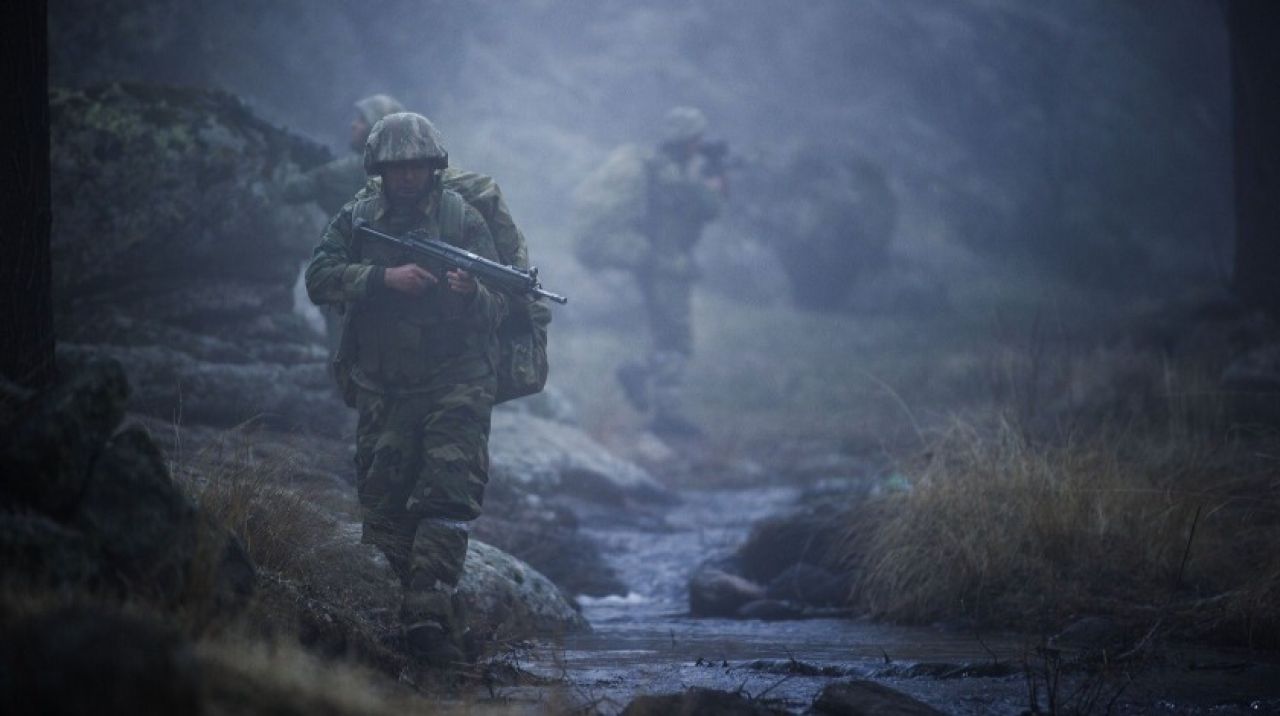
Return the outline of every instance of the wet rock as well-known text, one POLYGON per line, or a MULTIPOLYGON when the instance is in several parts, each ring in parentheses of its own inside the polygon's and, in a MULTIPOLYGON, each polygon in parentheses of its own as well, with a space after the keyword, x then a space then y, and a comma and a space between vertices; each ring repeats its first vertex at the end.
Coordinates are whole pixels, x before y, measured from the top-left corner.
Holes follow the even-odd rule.
MULTIPOLYGON (((5 472, 0 503, 7 510, 0 522, 0 551, 4 557, 6 580, 65 590, 108 588, 119 595, 173 606, 191 596, 187 587, 194 568, 206 559, 201 553, 202 535, 222 528, 202 527, 204 518, 170 478, 167 462, 146 431, 136 426, 111 435, 121 421, 129 385, 118 362, 95 355, 58 353, 66 378, 47 393, 30 397, 11 431, 3 453, 5 472)), ((221 608, 234 608, 246 601, 242 593, 252 590, 252 565, 224 547, 228 540, 219 538, 208 570, 209 602, 221 608)))
POLYGON ((601 597, 613 594, 626 594, 627 588, 615 570, 605 562, 596 543, 578 530, 576 520, 567 510, 524 506, 519 509, 505 508, 489 503, 484 514, 475 524, 474 536, 528 563, 569 594, 601 597))
POLYGON ((741 619, 753 619, 767 621, 778 621, 800 619, 806 616, 802 608, 792 603, 775 599, 762 599, 746 603, 737 609, 734 616, 741 619))
POLYGON ((0 711, 11 714, 26 713, 109 716, 144 713, 167 714, 200 713, 200 673, 189 645, 173 632, 150 621, 86 607, 69 607, 23 620, 6 628, 0 638, 0 711))
POLYGON ((102 557, 96 545, 78 532, 67 528, 46 517, 32 513, 0 512, 0 562, 4 567, 0 572, 0 584, 19 592, 31 586, 74 592, 96 585, 102 578, 102 557))
POLYGON ((690 614, 697 617, 737 617, 742 606, 765 599, 765 587, 748 579, 731 573, 713 564, 704 564, 698 568, 689 581, 690 614))
POLYGON ((942 712, 905 694, 871 681, 855 680, 828 685, 818 696, 809 713, 824 716, 941 716, 942 712))
POLYGON ((736 553, 736 559, 741 566, 743 577, 768 584, 796 564, 822 564, 829 558, 842 530, 845 526, 845 515, 838 505, 826 501, 803 506, 795 512, 762 521, 753 528, 747 540, 736 553))
POLYGON ((619 505, 628 500, 653 503, 674 500, 673 496, 646 471, 635 464, 617 457, 578 428, 529 415, 521 415, 503 411, 494 414, 490 441, 491 481, 510 483, 522 491, 545 495, 561 493, 604 504, 619 505))
POLYGON ((54 204, 58 207, 52 234, 57 332, 83 346, 103 349, 123 362, 136 391, 131 408, 160 417, 228 427, 255 418, 336 436, 349 429, 351 418, 333 393, 321 339, 293 310, 292 283, 324 226, 315 210, 280 202, 275 178, 318 159, 306 142, 262 121, 234 96, 211 90, 133 85, 111 85, 75 90, 55 88, 50 94, 54 204))
POLYGON ((113 570, 136 589, 164 596, 168 600, 175 600, 182 594, 188 565, 194 559, 199 527, 196 509, 172 482, 162 455, 146 432, 134 426, 111 438, 95 463, 72 524, 98 541, 113 570))
POLYGON ((49 392, 33 400, 15 416, 13 424, 6 427, 0 462, 0 472, 6 476, 0 483, 0 498, 10 504, 19 504, 56 517, 65 516, 74 509, 81 496, 92 465, 103 445, 123 419, 129 388, 122 366, 117 361, 92 357, 64 372, 65 378, 49 392))
POLYGON ((848 586, 845 580, 826 569, 807 563, 797 563, 787 568, 770 581, 767 588, 767 594, 770 599, 796 602, 808 605, 822 607, 838 606, 845 601, 848 594, 848 586))
POLYGON ((257 362, 227 362, 198 360, 181 350, 164 346, 119 347, 98 345, 97 350, 115 357, 128 368, 130 382, 138 387, 130 404, 131 409, 152 415, 212 426, 231 427, 253 419, 274 427, 306 431, 336 437, 350 433, 355 415, 338 402, 332 390, 332 382, 322 361, 292 365, 257 362))
POLYGON ((473 627, 505 638, 560 634, 590 630, 589 624, 551 581, 518 559, 478 540, 470 540, 460 590, 467 603, 473 627))
POLYGON ((774 716, 789 712, 753 701, 740 694, 710 689, 692 688, 685 692, 677 694, 639 696, 632 700, 622 712, 623 716, 774 716))
MULTIPOLYGON (((312 227, 299 209, 274 200, 273 176, 311 160, 305 142, 257 118, 236 96, 214 90, 131 84, 116 84, 75 90, 53 88, 50 97, 54 204, 59 207, 53 233, 56 292, 62 299, 76 301, 99 295, 142 307, 157 291, 136 289, 128 280, 156 280, 172 276, 172 271, 197 284, 211 276, 261 279, 263 285, 287 287, 318 234, 298 230, 312 227)), ((175 281, 173 297, 186 297, 175 281)), ((220 294, 228 301, 239 300, 230 292, 220 294)), ((181 309, 175 302, 166 308, 181 309)))
MULTIPOLYGON (((217 555, 210 564, 212 589, 210 594, 205 595, 214 614, 233 614, 242 611, 256 593, 259 581, 258 570, 242 543, 224 527, 205 514, 200 514, 203 545, 213 545, 212 553, 217 555)), ((195 558, 198 565, 201 557, 198 553, 195 558)))

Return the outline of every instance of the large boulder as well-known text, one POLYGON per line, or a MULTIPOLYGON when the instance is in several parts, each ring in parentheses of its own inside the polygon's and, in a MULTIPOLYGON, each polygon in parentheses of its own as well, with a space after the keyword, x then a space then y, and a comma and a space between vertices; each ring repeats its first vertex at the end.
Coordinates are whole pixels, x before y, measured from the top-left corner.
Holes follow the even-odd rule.
POLYGON ((0 485, 0 550, 5 566, 4 581, 64 590, 107 588, 128 598, 193 608, 234 609, 244 604, 253 587, 254 571, 237 542, 202 515, 170 477, 167 461, 145 430, 132 426, 118 432, 129 387, 118 362, 93 355, 62 361, 63 379, 46 393, 30 396, 10 420, 0 424, 0 463, 6 478, 0 485), (195 596, 188 587, 194 580, 208 586, 207 593, 195 596), (192 599, 203 600, 197 608, 192 599))
POLYGON ((474 536, 527 562, 569 594, 599 597, 615 594, 626 594, 628 589, 614 569, 606 563, 597 544, 578 529, 578 520, 568 509, 532 499, 498 500, 487 498, 485 513, 475 524, 474 536))
POLYGON ((473 628, 478 627, 485 632, 511 638, 569 633, 591 629, 586 620, 550 580, 520 560, 478 540, 469 542, 464 574, 458 588, 466 599, 473 628))
POLYGON ((565 494, 599 503, 621 505, 628 501, 657 502, 672 500, 672 495, 645 470, 634 463, 619 458, 578 428, 527 414, 500 412, 494 414, 491 437, 491 481, 510 483, 521 491, 542 495, 565 494))
POLYGON ((323 219, 313 208, 288 205, 279 200, 278 177, 325 160, 327 152, 261 120, 234 96, 214 90, 118 84, 79 90, 55 89, 50 93, 54 221, 52 237, 58 334, 74 344, 106 350, 123 362, 137 391, 132 408, 149 414, 226 426, 264 415, 282 424, 338 435, 351 424, 326 376, 322 338, 294 311, 293 284, 323 227, 323 219))
POLYGON ((140 428, 130 427, 111 438, 96 461, 72 523, 83 533, 97 537, 105 555, 118 574, 137 587, 175 598, 183 592, 189 566, 195 558, 200 532, 200 526, 195 507, 171 480, 163 457, 147 433, 140 428))

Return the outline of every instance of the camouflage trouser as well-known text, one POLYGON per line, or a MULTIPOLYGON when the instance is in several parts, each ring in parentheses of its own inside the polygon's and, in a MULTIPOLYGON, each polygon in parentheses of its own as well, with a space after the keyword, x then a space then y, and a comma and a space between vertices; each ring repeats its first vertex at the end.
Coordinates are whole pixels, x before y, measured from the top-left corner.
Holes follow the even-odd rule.
POLYGON ((666 352, 677 353, 687 356, 692 354, 693 347, 691 321, 691 303, 692 283, 688 278, 657 275, 643 275, 638 282, 649 321, 654 353, 666 352))
MULTIPOLYGON (((364 514, 364 540, 380 547, 405 587, 407 612, 431 611, 438 599, 428 593, 452 591, 462 574, 468 539, 467 523, 480 515, 488 471, 487 444, 494 387, 492 379, 482 383, 444 386, 429 392, 381 396, 361 389, 358 399, 359 421, 357 432, 357 487, 364 514)), ((446 621, 448 614, 432 615, 446 621)), ((412 619, 430 616, 409 614, 412 619)))
POLYGON ((685 278, 649 275, 641 277, 639 284, 650 324, 652 347, 643 362, 622 366, 619 377, 628 376, 633 383, 629 388, 628 393, 636 394, 645 409, 651 408, 654 416, 659 418, 683 415, 683 379, 692 349, 691 304, 691 282, 685 278))

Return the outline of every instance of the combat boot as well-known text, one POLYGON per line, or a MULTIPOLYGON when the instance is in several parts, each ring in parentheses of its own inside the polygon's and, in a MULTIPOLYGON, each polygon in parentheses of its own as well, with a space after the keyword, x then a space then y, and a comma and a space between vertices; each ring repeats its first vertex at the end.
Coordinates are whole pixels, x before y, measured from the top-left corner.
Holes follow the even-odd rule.
POLYGON ((465 633, 465 623, 459 620, 461 616, 455 607, 461 601, 455 590, 437 583, 426 589, 407 588, 401 610, 401 618, 404 628, 406 646, 414 658, 434 668, 456 668, 466 664, 466 655, 463 648, 465 633))

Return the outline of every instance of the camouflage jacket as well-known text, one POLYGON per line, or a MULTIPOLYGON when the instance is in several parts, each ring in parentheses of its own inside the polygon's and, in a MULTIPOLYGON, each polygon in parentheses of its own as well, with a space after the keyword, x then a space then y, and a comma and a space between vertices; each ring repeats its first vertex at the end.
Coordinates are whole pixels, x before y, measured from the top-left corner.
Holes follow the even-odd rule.
MULTIPOLYGON (((441 178, 444 188, 458 193, 469 205, 477 209, 485 219, 501 261, 505 264, 526 270, 529 266, 526 243, 523 235, 516 225, 497 183, 490 176, 448 166, 442 173, 441 178)), ((381 190, 381 177, 372 177, 356 198, 371 196, 381 190)))
POLYGON ((692 252, 705 224, 717 217, 721 209, 721 196, 704 183, 700 159, 681 164, 662 151, 641 150, 633 146, 624 146, 612 154, 608 161, 582 184, 576 192, 575 251, 579 259, 589 267, 629 269, 639 273, 677 278, 692 278, 696 273, 692 252))
POLYGON ((416 228, 492 260, 499 257, 483 217, 472 207, 463 203, 462 230, 460 238, 441 231, 440 221, 442 194, 439 188, 420 204, 404 212, 392 211, 380 191, 363 193, 363 198, 351 201, 331 220, 304 274, 308 294, 315 304, 343 304, 350 313, 346 320, 343 345, 353 347, 356 382, 369 389, 404 390, 479 380, 492 373, 497 354, 496 329, 507 313, 506 296, 481 284, 471 300, 448 290, 443 266, 433 265, 398 248, 353 237, 353 217, 367 218, 375 228, 398 236, 416 228), (412 262, 423 266, 441 281, 420 296, 407 296, 384 285, 385 268, 412 262))
POLYGON ((285 180, 282 190, 284 200, 289 203, 315 202, 330 218, 338 213, 366 183, 367 178, 361 155, 353 153, 345 157, 331 161, 303 173, 294 174, 285 180))

